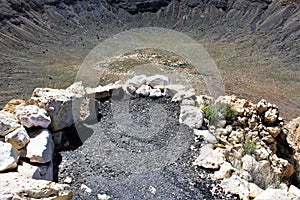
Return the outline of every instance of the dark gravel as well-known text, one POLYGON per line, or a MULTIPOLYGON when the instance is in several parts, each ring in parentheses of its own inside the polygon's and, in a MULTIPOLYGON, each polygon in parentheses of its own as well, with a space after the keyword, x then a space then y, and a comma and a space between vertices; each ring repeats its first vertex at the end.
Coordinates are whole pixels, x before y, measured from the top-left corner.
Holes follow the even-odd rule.
MULTIPOLYGON (((189 128, 178 123, 180 108, 179 104, 173 103, 168 99, 163 98, 157 99, 128 97, 120 101, 100 102, 100 108, 102 117, 99 123, 89 126, 93 133, 80 147, 72 151, 66 151, 60 152, 62 155, 62 161, 59 167, 58 181, 62 183, 67 176, 72 178, 71 186, 73 187, 74 199, 97 199, 97 194, 107 194, 113 199, 120 199, 124 200, 129 199, 161 199, 165 200, 178 199, 198 200, 203 199, 238 199, 230 194, 225 194, 219 187, 213 195, 210 191, 218 183, 208 177, 208 172, 203 169, 197 169, 191 165, 199 152, 190 150, 190 146, 193 145, 200 147, 201 142, 195 143, 193 133, 189 128), (89 194, 80 188, 83 183, 93 190, 89 194)), ((82 130, 79 134, 83 134, 82 130)))

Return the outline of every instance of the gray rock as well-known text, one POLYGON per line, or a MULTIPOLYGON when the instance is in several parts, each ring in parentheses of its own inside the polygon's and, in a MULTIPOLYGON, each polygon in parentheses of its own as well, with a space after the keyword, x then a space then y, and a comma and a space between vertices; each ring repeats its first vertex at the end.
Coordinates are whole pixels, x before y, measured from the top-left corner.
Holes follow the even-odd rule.
POLYGON ((290 200, 292 199, 288 196, 288 192, 284 190, 268 188, 269 189, 267 189, 261 193, 255 198, 253 199, 256 200, 290 200))
POLYGON ((154 98, 158 98, 163 96, 163 95, 160 89, 158 88, 154 88, 156 89, 150 89, 149 97, 154 98))
POLYGON ((250 194, 249 187, 249 183, 246 181, 235 175, 232 175, 230 178, 226 179, 223 180, 220 185, 226 192, 230 192, 234 194, 238 194, 242 199, 249 199, 250 194))
POLYGON ((258 167, 258 163, 255 159, 255 158, 250 155, 246 154, 248 155, 243 156, 241 160, 242 160, 242 169, 243 169, 249 172, 253 170, 253 168, 254 170, 257 165, 258 167))
POLYGON ((53 131, 57 131, 70 126, 75 123, 77 123, 80 119, 80 108, 83 97, 82 95, 72 93, 70 90, 65 90, 45 88, 36 88, 33 93, 32 98, 31 96, 31 101, 38 105, 40 108, 44 108, 48 113, 51 118, 51 123, 49 129, 53 131))
POLYGON ((126 81, 125 85, 131 85, 135 87, 136 89, 143 85, 147 83, 147 80, 145 75, 139 75, 135 76, 132 78, 126 81))
POLYGON ((269 125, 274 125, 274 124, 278 119, 279 113, 278 109, 274 108, 271 108, 267 110, 264 115, 264 122, 268 124, 269 125))
POLYGON ((193 164, 196 166, 205 167, 203 168, 209 169, 218 170, 225 160, 225 157, 223 153, 223 149, 217 148, 213 150, 207 149, 201 149, 200 154, 193 164))
POLYGON ((185 124, 191 128, 194 129, 198 129, 202 127, 203 119, 203 112, 200 108, 193 106, 181 106, 181 109, 179 118, 179 122, 185 124))
POLYGON ((51 118, 50 117, 45 109, 42 109, 35 105, 28 105, 24 106, 18 106, 16 109, 16 116, 22 125, 27 128, 36 127, 48 128, 51 122, 51 118))
POLYGON ((97 99, 97 100, 109 98, 113 95, 117 96, 123 94, 124 91, 123 90, 122 85, 116 84, 112 84, 104 86, 99 86, 95 88, 86 88, 86 92, 88 97, 91 98, 97 99))
POLYGON ((82 95, 80 96, 85 96, 86 94, 85 88, 82 83, 82 81, 78 81, 80 82, 76 82, 71 85, 67 88, 65 89, 71 91, 72 93, 82 95))
POLYGON ((167 97, 171 97, 172 99, 175 95, 176 94, 180 92, 180 91, 184 91, 185 90, 185 86, 181 85, 171 85, 173 84, 165 86, 165 96, 167 97))
POLYGON ((196 94, 194 89, 191 89, 187 90, 181 90, 179 91, 173 96, 172 101, 175 102, 180 102, 184 99, 192 99, 196 100, 196 98, 195 94, 196 94))
POLYGON ((154 88, 155 86, 162 85, 162 86, 167 85, 169 84, 169 80, 168 77, 161 75, 157 75, 159 74, 152 76, 150 76, 146 78, 147 84, 154 88))
POLYGON ((27 153, 26 157, 30 159, 31 162, 44 163, 50 162, 52 160, 54 149, 54 144, 53 142, 51 133, 46 129, 42 129, 29 133, 30 137, 30 142, 27 146, 27 153))
POLYGON ((217 144, 218 142, 216 138, 212 133, 207 130, 202 130, 194 129, 194 134, 198 136, 205 138, 203 139, 212 144, 217 144))
POLYGON ((234 169, 231 164, 225 161, 224 161, 223 165, 222 163, 219 170, 214 173, 214 177, 217 179, 222 180, 226 178, 228 178, 233 174, 231 173, 235 170, 234 169))
POLYGON ((5 141, 11 144, 12 144, 12 146, 18 150, 22 149, 23 148, 29 143, 30 139, 28 134, 27 133, 26 129, 22 126, 11 132, 7 135, 5 137, 5 141))
POLYGON ((2 116, 0 116, 0 136, 5 136, 9 133, 13 131, 21 126, 16 120, 2 116))
POLYGON ((29 164, 25 162, 23 162, 21 166, 20 164, 18 167, 18 170, 19 174, 23 176, 23 177, 36 179, 37 180, 44 180, 53 181, 53 164, 51 161, 49 164, 34 166, 29 164))
MULTIPOLYGON (((17 149, 15 149, 12 145, 8 143, 0 142, 0 172, 6 170, 8 170, 13 169, 17 167, 17 163, 19 158, 19 155, 17 149)), ((3 186, 0 183, 1 187, 3 186)))

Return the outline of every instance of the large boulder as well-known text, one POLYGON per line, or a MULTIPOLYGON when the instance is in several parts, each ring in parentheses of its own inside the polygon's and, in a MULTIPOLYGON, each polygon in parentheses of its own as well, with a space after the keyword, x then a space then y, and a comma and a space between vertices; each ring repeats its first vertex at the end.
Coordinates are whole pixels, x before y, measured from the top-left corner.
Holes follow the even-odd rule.
POLYGON ((18 106, 16 109, 16 116, 22 125, 27 128, 36 127, 48 128, 51 122, 51 118, 50 117, 45 109, 42 109, 35 105, 28 105, 24 106, 18 106))
POLYGON ((29 133, 30 137, 30 142, 27 146, 27 153, 26 157, 30 159, 31 162, 42 163, 46 163, 51 161, 53 156, 54 148, 54 142, 53 142, 51 133, 46 129, 40 129, 42 130, 37 130, 33 132, 29 133))
POLYGON ((80 106, 83 99, 82 95, 72 93, 70 90, 53 89, 47 88, 36 88, 33 93, 30 101, 34 103, 40 107, 45 109, 48 113, 51 118, 51 123, 49 127, 50 130, 55 131, 68 127, 75 123, 79 121, 80 117, 80 106))
POLYGON ((21 125, 15 120, 4 116, 0 116, 0 136, 5 136, 9 133, 20 127, 21 125))
POLYGON ((52 181, 53 179, 53 164, 52 162, 48 164, 41 165, 37 165, 35 166, 25 162, 23 162, 21 166, 20 164, 18 167, 18 170, 19 174, 23 176, 23 177, 30 178, 38 180, 45 180, 52 181))
POLYGON ((18 150, 22 149, 23 148, 29 143, 30 139, 28 134, 27 133, 26 129, 22 126, 11 132, 7 135, 5 137, 5 141, 11 144, 12 144, 12 146, 18 150))
POLYGON ((0 142, 0 172, 6 170, 8 170, 13 169, 17 167, 17 163, 19 158, 19 155, 17 149, 15 149, 12 145, 8 143, 0 142))
POLYGON ((16 172, 12 172, 8 173, 0 174, 0 182, 1 188, 0 193, 1 199, 44 199, 71 200, 73 195, 72 190, 69 185, 63 184, 58 184, 53 182, 42 180, 36 180, 29 178, 23 176, 16 172))
POLYGON ((159 74, 151 76, 150 76, 146 78, 147 84, 153 88, 156 86, 164 86, 169 84, 169 80, 168 77, 161 75, 157 75, 159 74))

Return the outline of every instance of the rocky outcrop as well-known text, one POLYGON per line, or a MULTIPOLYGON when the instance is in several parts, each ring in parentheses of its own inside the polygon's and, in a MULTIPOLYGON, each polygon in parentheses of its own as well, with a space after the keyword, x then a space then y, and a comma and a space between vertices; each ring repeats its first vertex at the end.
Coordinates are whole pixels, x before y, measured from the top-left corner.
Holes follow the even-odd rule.
POLYGON ((48 128, 48 127, 51 123, 51 119, 48 115, 47 111, 44 109, 40 109, 38 106, 34 105, 28 105, 26 106, 18 106, 16 109, 16 116, 20 123, 27 128, 35 127, 48 128))
POLYGON ((3 171, 13 169, 17 167, 17 163, 19 158, 19 154, 17 150, 11 144, 7 143, 0 142, 0 150, 1 154, 0 161, 0 172, 3 171))

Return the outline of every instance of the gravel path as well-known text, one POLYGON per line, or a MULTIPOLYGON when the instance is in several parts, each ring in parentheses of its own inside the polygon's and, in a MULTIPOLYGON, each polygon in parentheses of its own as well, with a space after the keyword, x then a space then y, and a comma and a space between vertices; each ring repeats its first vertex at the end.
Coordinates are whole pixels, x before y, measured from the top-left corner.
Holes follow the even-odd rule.
POLYGON ((58 181, 63 182, 66 177, 71 177, 72 181, 71 185, 74 189, 74 199, 97 199, 97 194, 107 194, 113 199, 136 199, 140 200, 145 199, 161 199, 165 200, 178 199, 187 199, 191 200, 195 199, 235 199, 232 195, 223 193, 219 187, 213 195, 210 191, 217 183, 208 177, 208 173, 202 169, 196 169, 191 165, 199 152, 190 150, 191 144, 200 148, 201 142, 195 142, 192 130, 185 126, 178 123, 180 108, 179 104, 173 103, 168 99, 163 98, 157 99, 128 97, 120 101, 100 102, 101 119, 99 123, 88 126, 93 130, 93 134, 85 141, 83 145, 73 151, 67 151, 61 152, 62 156, 62 161, 59 167, 58 181), (81 188, 83 184, 87 186, 93 191, 88 192, 81 188))

